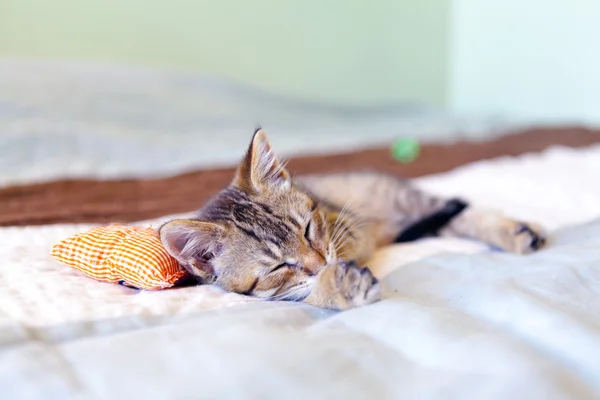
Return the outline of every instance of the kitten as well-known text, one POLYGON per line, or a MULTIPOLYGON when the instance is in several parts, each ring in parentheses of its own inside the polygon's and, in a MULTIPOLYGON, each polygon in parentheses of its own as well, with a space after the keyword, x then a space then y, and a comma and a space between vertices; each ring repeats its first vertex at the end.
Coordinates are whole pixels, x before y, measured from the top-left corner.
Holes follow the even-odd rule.
POLYGON ((473 208, 460 200, 435 197, 416 188, 407 181, 383 174, 365 172, 307 176, 293 179, 274 154, 264 131, 257 130, 230 186, 219 193, 200 210, 194 219, 169 221, 160 228, 160 237, 167 250, 194 276, 202 283, 215 283, 225 290, 272 300, 302 301, 318 307, 343 310, 375 302, 380 299, 380 285, 368 268, 361 268, 377 248, 398 241, 412 240, 425 235, 448 235, 472 238, 513 253, 529 253, 541 247, 545 241, 543 230, 535 224, 519 222, 497 213, 473 208))

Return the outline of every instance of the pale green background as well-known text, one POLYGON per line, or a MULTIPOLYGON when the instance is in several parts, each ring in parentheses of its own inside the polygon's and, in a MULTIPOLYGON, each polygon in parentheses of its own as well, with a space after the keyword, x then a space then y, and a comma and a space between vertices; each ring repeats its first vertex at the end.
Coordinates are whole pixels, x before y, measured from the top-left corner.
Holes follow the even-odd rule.
POLYGON ((413 101, 439 106, 444 104, 446 97, 446 73, 448 65, 447 43, 449 0, 188 0, 0 0, 0 57, 7 58, 113 61, 146 66, 156 66, 195 71, 223 76, 278 92, 306 98, 356 104, 374 104, 386 102, 413 101))

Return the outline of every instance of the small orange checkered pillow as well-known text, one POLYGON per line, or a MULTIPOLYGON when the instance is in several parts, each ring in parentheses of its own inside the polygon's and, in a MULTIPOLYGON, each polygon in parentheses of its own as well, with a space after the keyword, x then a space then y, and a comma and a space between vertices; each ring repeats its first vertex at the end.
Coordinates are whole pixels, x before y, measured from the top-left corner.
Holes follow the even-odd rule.
POLYGON ((180 279, 186 275, 186 271, 180 267, 178 262, 167 252, 160 241, 157 231, 149 228, 115 225, 94 228, 86 232, 72 236, 54 245, 51 252, 53 257, 95 279, 106 282, 119 283, 141 289, 154 290, 171 287, 180 279))

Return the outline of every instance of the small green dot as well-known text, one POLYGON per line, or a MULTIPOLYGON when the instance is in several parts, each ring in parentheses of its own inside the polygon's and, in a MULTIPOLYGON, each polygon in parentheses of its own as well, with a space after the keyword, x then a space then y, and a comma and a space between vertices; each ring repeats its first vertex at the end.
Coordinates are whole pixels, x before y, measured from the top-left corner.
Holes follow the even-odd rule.
POLYGON ((420 152, 420 147, 418 141, 411 139, 403 138, 397 140, 394 144, 392 150, 392 154, 395 159, 402 163, 409 163, 414 161, 418 156, 420 152))

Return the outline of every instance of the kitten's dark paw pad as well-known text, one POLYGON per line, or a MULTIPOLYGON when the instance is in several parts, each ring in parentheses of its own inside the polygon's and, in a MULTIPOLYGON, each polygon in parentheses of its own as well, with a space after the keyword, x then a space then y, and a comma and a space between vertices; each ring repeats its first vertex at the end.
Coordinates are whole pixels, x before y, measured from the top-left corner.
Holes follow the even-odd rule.
POLYGON ((524 223, 520 223, 517 230, 516 235, 524 235, 530 238, 529 246, 528 247, 533 250, 537 250, 545 245, 546 241, 546 238, 541 228, 539 227, 536 228, 524 223))
POLYGON ((514 223, 515 227, 513 228, 511 237, 509 241, 510 242, 507 250, 520 254, 526 254, 541 249, 546 243, 546 233, 542 227, 534 223, 515 222, 514 223))

